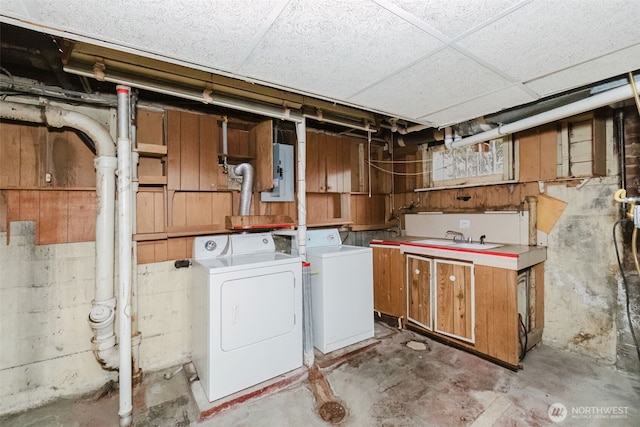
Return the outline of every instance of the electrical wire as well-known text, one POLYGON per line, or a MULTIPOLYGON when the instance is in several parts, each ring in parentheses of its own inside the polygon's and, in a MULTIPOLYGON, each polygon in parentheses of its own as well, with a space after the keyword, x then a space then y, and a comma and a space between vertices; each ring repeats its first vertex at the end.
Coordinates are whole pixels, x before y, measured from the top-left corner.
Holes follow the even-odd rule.
MULTIPOLYGON (((625 297, 627 318, 629 326, 638 357, 640 362, 640 350, 635 332, 632 321, 630 311, 630 305, 629 288, 620 257, 615 229, 619 224, 621 225, 623 221, 631 221, 627 218, 618 220, 614 223, 613 228, 613 238, 617 261, 620 272, 625 290, 625 297)), ((636 239, 632 237, 632 243, 634 247, 636 244, 636 239)), ((634 237, 637 237, 637 228, 634 227, 634 237)), ((636 265, 637 263, 637 257, 636 259, 636 265)), ((635 250, 634 253, 635 256, 635 250)))

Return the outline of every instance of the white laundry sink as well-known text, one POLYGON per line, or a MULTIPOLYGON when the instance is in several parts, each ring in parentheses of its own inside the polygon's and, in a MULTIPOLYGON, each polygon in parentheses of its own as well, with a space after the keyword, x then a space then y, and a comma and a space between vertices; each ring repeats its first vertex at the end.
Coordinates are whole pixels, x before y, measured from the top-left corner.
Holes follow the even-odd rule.
POLYGON ((502 244, 496 244, 488 243, 490 244, 472 243, 457 242, 453 245, 453 249, 458 248, 463 249, 482 250, 486 250, 495 248, 503 246, 502 244))
POLYGON ((457 243, 452 240, 444 239, 425 239, 421 240, 412 241, 409 243, 420 244, 428 245, 441 246, 451 246, 456 244, 457 243))

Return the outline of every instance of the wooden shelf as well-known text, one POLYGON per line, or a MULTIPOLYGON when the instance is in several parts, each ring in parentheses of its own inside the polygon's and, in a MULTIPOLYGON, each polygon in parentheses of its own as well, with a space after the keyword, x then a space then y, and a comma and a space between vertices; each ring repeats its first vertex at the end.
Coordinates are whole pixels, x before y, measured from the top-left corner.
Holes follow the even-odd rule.
POLYGON ((379 230, 383 230, 395 227, 397 226, 397 224, 391 223, 381 223, 379 224, 364 224, 362 225, 358 224, 354 225, 350 225, 349 228, 352 231, 366 231, 379 230))
POLYGON ((133 236, 133 240, 136 241, 140 241, 161 240, 165 239, 168 237, 167 233, 161 233, 142 233, 134 234, 133 236))
POLYGON ((167 183, 167 177, 165 176, 139 176, 138 179, 138 183, 141 185, 166 185, 167 183))
POLYGON ((266 230, 286 228, 293 228, 295 224, 291 217, 284 215, 248 215, 246 216, 227 216, 225 219, 225 227, 229 230, 266 230))
POLYGON ((161 157, 167 155, 167 146, 159 144, 152 144, 138 143, 137 148, 133 150, 141 155, 149 157, 161 157))
POLYGON ((213 225, 197 226, 178 226, 168 227, 166 235, 170 238, 173 237, 179 237, 201 235, 214 234, 218 234, 229 233, 221 224, 211 224, 213 225))
POLYGON ((328 220, 320 222, 312 222, 307 224, 308 227, 316 227, 333 226, 348 225, 353 224, 353 221, 349 219, 343 219, 337 218, 333 220, 328 220))

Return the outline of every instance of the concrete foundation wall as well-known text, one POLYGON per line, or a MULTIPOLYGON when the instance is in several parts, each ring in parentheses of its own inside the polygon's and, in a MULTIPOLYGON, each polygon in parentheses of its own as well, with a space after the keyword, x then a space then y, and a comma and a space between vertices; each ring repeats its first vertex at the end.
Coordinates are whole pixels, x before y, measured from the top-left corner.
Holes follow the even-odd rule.
POLYGON ((568 203, 559 220, 548 237, 547 260, 545 264, 545 314, 544 343, 558 348, 569 349, 612 364, 616 361, 618 294, 617 265, 613 243, 612 228, 619 215, 619 206, 613 200, 613 195, 619 186, 615 177, 592 179, 580 188, 561 185, 548 185, 546 194, 568 203))
MULTIPOLYGON (((30 408, 59 397, 80 394, 95 390, 111 379, 117 379, 117 372, 102 371, 91 350, 92 333, 87 320, 94 294, 95 256, 95 243, 81 243, 35 246, 34 241, 34 222, 13 222, 11 226, 11 244, 6 246, 6 233, 0 233, 0 334, 2 340, 0 350, 0 415, 30 408)), ((191 316, 188 309, 191 269, 176 270, 171 262, 139 266, 139 325, 143 338, 140 351, 142 371, 152 371, 189 361, 191 316)))

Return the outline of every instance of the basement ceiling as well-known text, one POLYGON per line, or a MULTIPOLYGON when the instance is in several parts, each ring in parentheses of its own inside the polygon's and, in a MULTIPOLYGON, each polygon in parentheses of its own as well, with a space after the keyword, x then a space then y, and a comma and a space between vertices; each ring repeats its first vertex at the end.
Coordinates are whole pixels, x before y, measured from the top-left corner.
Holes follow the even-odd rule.
POLYGON ((638 0, 523 0, 224 0, 140 1, 36 0, 1 0, 0 21, 65 38, 265 86, 435 127, 444 127, 533 102, 640 69, 640 12, 638 0))

